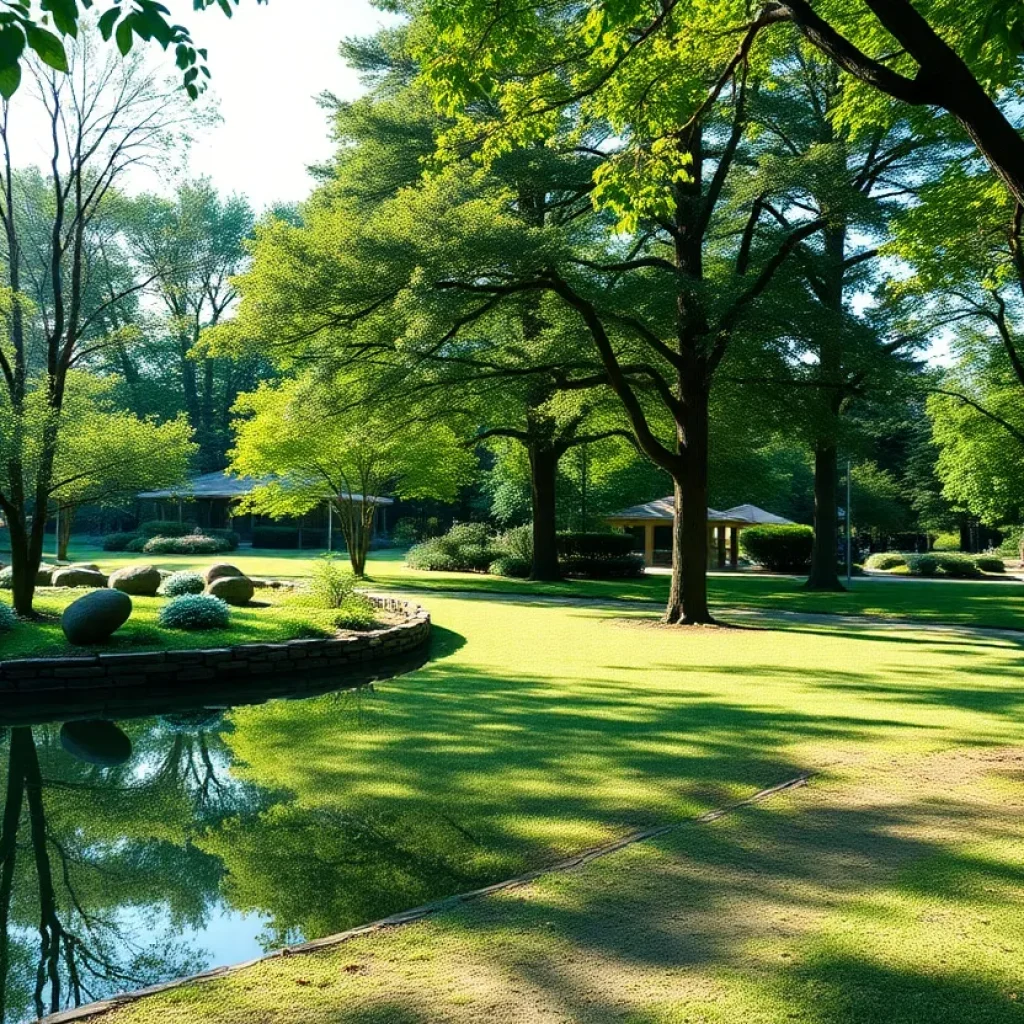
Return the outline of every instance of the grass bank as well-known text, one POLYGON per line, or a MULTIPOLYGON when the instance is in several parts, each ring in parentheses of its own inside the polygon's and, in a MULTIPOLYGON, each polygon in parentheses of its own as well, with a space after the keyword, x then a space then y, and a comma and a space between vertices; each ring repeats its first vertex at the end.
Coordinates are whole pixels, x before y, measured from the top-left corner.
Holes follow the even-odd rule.
POLYGON ((657 628, 652 612, 494 603, 435 595, 436 659, 419 671, 379 685, 352 718, 330 697, 234 710, 225 736, 236 784, 282 793, 282 803, 250 818, 224 821, 193 841, 224 858, 224 887, 234 907, 266 916, 271 934, 315 937, 521 872, 651 824, 678 822, 810 769, 821 772, 812 788, 707 827, 687 828, 661 840, 420 925, 367 938, 323 954, 272 961, 215 983, 191 986, 115 1011, 103 1023, 259 1021, 263 1024, 540 1020, 739 1023, 1020 1022, 1021 763, 1024 701, 1018 683, 1023 648, 1013 639, 848 625, 688 631, 657 628))

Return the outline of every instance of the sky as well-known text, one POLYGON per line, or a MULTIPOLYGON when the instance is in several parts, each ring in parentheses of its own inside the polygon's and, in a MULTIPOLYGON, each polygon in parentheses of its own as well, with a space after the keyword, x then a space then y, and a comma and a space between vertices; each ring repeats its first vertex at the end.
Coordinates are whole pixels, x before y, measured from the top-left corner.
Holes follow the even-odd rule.
MULTIPOLYGON (((305 198, 313 186, 307 167, 330 157, 332 150, 327 116, 315 99, 326 90, 343 99, 354 99, 363 91, 357 75, 343 64, 337 48, 344 37, 367 35, 397 19, 373 8, 368 0, 271 0, 265 4, 241 0, 230 20, 216 7, 203 12, 192 11, 192 0, 169 0, 173 19, 187 25, 197 46, 208 48, 212 82, 205 98, 220 115, 220 123, 200 133, 190 151, 186 168, 180 168, 181 158, 175 154, 174 166, 139 172, 120 183, 128 191, 166 191, 173 186, 173 172, 184 170, 189 177, 209 176, 222 193, 244 193, 258 212, 276 202, 296 202, 305 198)), ((16 165, 43 164, 47 158, 47 125, 25 85, 15 100, 12 138, 16 165)), ((157 69, 176 76, 172 55, 149 43, 149 57, 157 69)))

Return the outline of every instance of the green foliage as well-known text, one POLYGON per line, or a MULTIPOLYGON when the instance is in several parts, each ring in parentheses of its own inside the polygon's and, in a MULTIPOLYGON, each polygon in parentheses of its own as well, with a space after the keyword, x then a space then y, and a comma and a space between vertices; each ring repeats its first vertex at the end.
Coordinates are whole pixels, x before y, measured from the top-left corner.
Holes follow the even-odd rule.
POLYGON ((486 572, 493 561, 503 553, 499 548, 496 540, 488 526, 478 523, 460 523, 455 525, 442 537, 432 538, 410 549, 406 557, 407 564, 414 569, 437 571, 486 572))
POLYGON ((909 573, 914 576, 933 577, 938 574, 939 566, 938 556, 929 554, 913 554, 906 556, 906 563, 909 573))
POLYGON ((739 539, 742 551, 752 561, 772 571, 800 571, 809 567, 814 537, 813 529, 807 526, 794 524, 790 525, 769 525, 749 527, 740 532, 739 539))
POLYGON ((563 532, 558 534, 557 545, 560 558, 582 558, 621 557, 632 554, 634 549, 634 540, 631 535, 619 533, 595 533, 563 532))
POLYGON ((141 550, 148 554, 168 554, 199 555, 223 553, 232 549, 225 539, 197 534, 189 534, 181 537, 154 537, 145 542, 141 550))
POLYGON ((212 537, 223 540, 228 546, 228 550, 233 551, 237 550, 241 542, 241 537, 236 531, 228 529, 205 529, 205 534, 212 537))
POLYGON ((18 625, 19 621, 13 609, 5 603, 0 602, 0 633, 10 632, 18 625))
POLYGON ((949 532, 945 532, 937 535, 932 546, 934 551, 943 552, 959 552, 961 548, 961 539, 959 533, 949 532))
POLYGON ((492 575, 524 579, 530 576, 532 565, 532 558, 528 559, 510 554, 503 554, 490 563, 487 571, 492 575))
POLYGON ((391 541, 398 546, 407 546, 440 534, 440 524, 436 517, 417 518, 409 517, 402 517, 396 521, 391 533, 391 541))
POLYGON ((120 532, 107 535, 103 538, 102 546, 104 551, 113 552, 123 552, 129 550, 129 545, 140 535, 132 532, 120 532))
POLYGON ((125 544, 124 551, 132 553, 142 553, 145 549, 150 539, 142 536, 135 536, 125 544))
POLYGON ((328 553, 314 560, 311 565, 308 587, 309 596, 315 607, 326 609, 337 609, 342 607, 355 593, 356 577, 352 572, 339 565, 335 557, 328 553))
MULTIPOLYGON (((533 530, 531 525, 524 525, 507 530, 498 536, 496 543, 497 547, 508 556, 520 563, 524 562, 529 566, 533 559, 533 530)), ((497 573, 501 575, 516 575, 507 573, 497 573)))
POLYGON ((364 595, 350 592, 336 608, 331 620, 336 628, 343 630, 364 631, 376 628, 379 624, 377 620, 378 610, 373 601, 364 595))
POLYGON ((596 555, 560 555, 559 567, 563 574, 569 577, 578 577, 596 579, 626 579, 643 577, 645 568, 643 558, 638 554, 596 555))
POLYGON ((867 558, 864 564, 865 568, 883 571, 889 571, 894 569, 906 567, 906 559, 904 555, 898 553, 886 552, 879 552, 871 555, 867 558))
POLYGON ((1005 573, 1006 569, 1004 561, 996 555, 976 555, 973 560, 978 569, 984 572, 998 574, 1005 573))
POLYGON ((206 586, 204 578, 199 572, 185 570, 174 573, 164 580, 161 589, 163 594, 168 597, 202 594, 206 586))
POLYGON ((159 624, 165 628, 190 631, 200 631, 224 628, 228 626, 230 618, 230 609, 226 602, 218 598, 201 594, 197 595, 189 594, 174 598, 161 608, 158 617, 159 624))

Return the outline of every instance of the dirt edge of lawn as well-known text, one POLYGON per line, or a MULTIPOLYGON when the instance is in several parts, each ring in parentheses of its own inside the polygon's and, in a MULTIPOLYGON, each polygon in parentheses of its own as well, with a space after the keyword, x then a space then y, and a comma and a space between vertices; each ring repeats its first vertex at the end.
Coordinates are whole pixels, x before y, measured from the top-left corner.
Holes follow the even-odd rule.
POLYGON ((806 785, 816 773, 809 771, 760 790, 745 799, 682 821, 631 832, 616 840, 590 848, 563 860, 484 887, 439 899, 339 933, 308 942, 282 948, 242 963, 212 968, 198 974, 172 980, 43 1017, 38 1024, 67 1024, 90 1019, 151 996, 189 986, 219 980, 271 960, 327 950, 368 935, 414 923, 485 897, 525 886, 543 877, 572 871, 632 846, 688 827, 715 822, 733 813, 763 802, 773 797, 806 785))

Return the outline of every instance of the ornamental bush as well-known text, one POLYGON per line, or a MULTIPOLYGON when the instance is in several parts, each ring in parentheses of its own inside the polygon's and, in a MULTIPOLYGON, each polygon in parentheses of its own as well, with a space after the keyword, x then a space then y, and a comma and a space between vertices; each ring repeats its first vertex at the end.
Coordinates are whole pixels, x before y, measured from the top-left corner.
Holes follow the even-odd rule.
POLYGON ((562 572, 567 576, 607 579, 633 578, 642 577, 644 573, 644 560, 638 553, 613 556, 591 556, 581 555, 565 556, 559 559, 559 565, 562 572))
POLYGON ((559 556, 566 558, 588 558, 621 557, 633 554, 634 540, 631 535, 616 533, 574 532, 561 532, 557 538, 557 548, 559 556))
POLYGON ((142 549, 144 553, 175 554, 213 554, 222 553, 230 550, 230 546, 224 539, 200 534, 190 534, 179 537, 169 537, 159 536, 153 537, 146 542, 142 549))
POLYGON ((906 562, 908 570, 911 575, 925 577, 933 577, 937 575, 939 566, 938 556, 929 554, 915 554, 906 556, 906 562))
POLYGON ((515 578, 527 578, 530 574, 532 567, 532 559, 526 559, 509 554, 503 554, 493 561, 488 568, 488 572, 493 575, 515 578))
POLYGON ((326 609, 340 609, 355 592, 356 578, 353 572, 339 564, 332 554, 325 554, 313 561, 308 591, 310 603, 315 607, 326 609))
POLYGON ((864 563, 866 568, 883 571, 888 571, 896 568, 905 567, 907 563, 904 555, 892 552, 883 552, 870 555, 864 563))
POLYGON ((378 609, 370 599, 361 594, 351 593, 338 607, 333 616, 333 624, 339 629, 358 631, 363 631, 373 629, 378 625, 377 618, 378 609))
POLYGON ((954 578, 978 578, 981 573, 974 557, 967 555, 948 553, 940 553, 935 556, 940 571, 943 575, 954 578))
POLYGON ((499 536, 496 543, 498 548, 506 555, 517 561, 532 564, 533 558, 533 527, 528 524, 509 529, 499 536))
POLYGON ((206 586, 205 580, 200 573, 191 571, 180 571, 173 574, 162 583, 162 593, 169 597, 177 597, 192 594, 202 594, 206 586))
POLYGON ((18 619, 13 609, 5 603, 0 603, 0 633, 12 631, 18 624, 18 619))
POLYGON ((117 532, 104 536, 102 544, 104 550, 110 552, 123 552, 129 550, 129 546, 139 535, 135 533, 127 532, 117 532))
POLYGON ((136 535, 126 544, 124 550, 133 553, 142 553, 149 539, 140 535, 136 535))
POLYGON ((406 557, 407 564, 412 568, 431 571, 471 571, 486 572, 493 561, 503 553, 499 548, 497 542, 486 525, 477 523, 455 524, 444 536, 428 540, 410 549, 406 557))
POLYGON ((197 595, 189 594, 176 597, 161 608, 158 618, 160 625, 166 628, 193 631, 210 630, 228 627, 230 616, 229 606, 221 599, 201 594, 197 595))
POLYGON ((997 556, 991 555, 979 555, 974 560, 979 570, 989 573, 1004 573, 1006 568, 1003 560, 997 556))
POLYGON ((769 570, 784 572, 797 572, 807 569, 810 564, 814 535, 812 527, 796 524, 784 525, 767 525, 750 527, 741 531, 739 537, 741 549, 750 560, 769 570))
POLYGON ((223 540, 228 546, 227 550, 234 551, 238 549, 241 541, 240 535, 235 531, 228 529, 209 529, 204 531, 205 535, 223 540))

